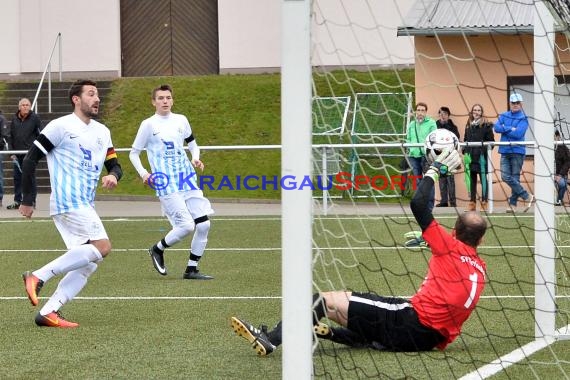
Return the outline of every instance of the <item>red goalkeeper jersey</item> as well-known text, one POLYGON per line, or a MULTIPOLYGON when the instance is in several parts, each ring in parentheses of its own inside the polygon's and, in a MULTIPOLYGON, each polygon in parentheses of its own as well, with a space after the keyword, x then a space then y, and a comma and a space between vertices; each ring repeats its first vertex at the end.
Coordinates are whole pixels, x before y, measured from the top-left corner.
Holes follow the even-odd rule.
POLYGON ((476 249, 467 245, 451 236, 451 234, 434 219, 423 233, 424 240, 428 243, 432 253, 429 263, 427 275, 417 293, 412 297, 411 302, 418 315, 420 322, 440 332, 447 339, 436 347, 442 350, 460 334, 462 325, 468 318, 475 307, 484 288, 486 277, 486 264, 477 254, 476 249))

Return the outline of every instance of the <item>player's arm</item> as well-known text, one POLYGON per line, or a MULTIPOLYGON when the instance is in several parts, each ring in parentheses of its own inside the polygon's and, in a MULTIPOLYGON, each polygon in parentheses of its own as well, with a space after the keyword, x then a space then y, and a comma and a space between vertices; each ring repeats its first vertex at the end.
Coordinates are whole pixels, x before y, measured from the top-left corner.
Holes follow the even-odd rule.
POLYGON ((129 154, 129 158, 133 166, 143 181, 143 183, 147 184, 150 176, 150 174, 144 167, 140 158, 140 153, 143 151, 134 147, 133 146, 129 154))
POLYGON ((410 206, 413 214, 422 231, 425 231, 434 219, 432 211, 428 206, 429 200, 431 196, 431 193, 434 187, 434 179, 430 176, 424 176, 419 185, 411 201, 410 206))
POLYGON ((105 158, 104 164, 106 168, 109 175, 114 175, 118 182, 122 177, 123 173, 122 168, 118 161, 117 155, 113 147, 109 147, 107 151, 106 160, 105 158))
POLYGON ((35 114, 35 132, 36 136, 40 136, 38 135, 40 134, 42 129, 42 125, 41 120, 38 114, 35 114))
POLYGON ((44 135, 40 134, 31 147, 24 158, 22 166, 22 185, 23 199, 22 204, 25 206, 33 206, 34 197, 32 193, 33 185, 33 178, 35 178, 36 168, 39 160, 46 156, 54 147, 50 140, 44 135))
POLYGON ((107 189, 112 189, 116 187, 118 182, 122 176, 123 172, 121 167, 118 161, 116 153, 113 147, 108 147, 107 154, 104 163, 105 167, 108 171, 108 175, 102 177, 102 186, 107 189))
POLYGON ((434 161, 426 172, 411 202, 410 206, 416 220, 423 232, 427 229, 434 219, 431 209, 427 206, 430 200, 434 185, 438 180, 440 176, 444 176, 453 175, 457 167, 461 164, 461 159, 457 150, 448 151, 446 148, 434 161))
POLYGON ((188 147, 192 157, 191 162, 194 167, 199 169, 202 170, 204 169, 204 165, 200 159, 200 150, 192 133, 190 136, 185 139, 185 141, 188 145, 188 147))
POLYGON ((133 166, 139 175, 142 179, 144 184, 148 184, 148 179, 150 178, 150 174, 143 165, 140 158, 140 154, 147 146, 149 139, 149 137, 152 132, 152 125, 143 121, 140 126, 134 141, 132 145, 132 148, 129 154, 129 158, 133 166))

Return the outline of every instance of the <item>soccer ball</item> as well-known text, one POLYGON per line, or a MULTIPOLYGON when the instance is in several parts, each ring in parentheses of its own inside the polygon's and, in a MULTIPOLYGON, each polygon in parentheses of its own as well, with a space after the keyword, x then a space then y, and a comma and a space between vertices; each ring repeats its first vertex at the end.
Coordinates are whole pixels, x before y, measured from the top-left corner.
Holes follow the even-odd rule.
POLYGON ((437 157, 444 149, 453 150, 458 150, 459 146, 459 141, 456 135, 450 131, 446 129, 441 128, 436 130, 429 133, 424 143, 426 154, 427 159, 430 164, 434 162, 437 157))

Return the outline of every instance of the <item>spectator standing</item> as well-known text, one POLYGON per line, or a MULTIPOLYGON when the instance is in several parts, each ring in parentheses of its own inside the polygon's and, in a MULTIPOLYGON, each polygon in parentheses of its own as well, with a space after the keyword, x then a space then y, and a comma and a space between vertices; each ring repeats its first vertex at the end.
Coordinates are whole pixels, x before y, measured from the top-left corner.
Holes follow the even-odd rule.
MULTIPOLYGON (((556 206, 564 206, 564 196, 566 192, 567 188, 568 181, 567 179, 570 168, 570 151, 566 145, 562 144, 556 146, 555 153, 555 175, 554 179, 557 191, 557 195, 556 206)), ((559 133, 558 129, 555 133, 555 141, 561 141, 560 131, 559 133)))
MULTIPOLYGON (((423 144, 428 134, 437 129, 436 122, 427 115, 428 105, 423 102, 416 103, 415 112, 415 119, 411 121, 407 127, 406 138, 406 143, 418 143, 423 144)), ((411 166, 413 175, 416 179, 416 183, 414 189, 417 189, 424 172, 424 168, 427 168, 427 162, 425 152, 423 145, 420 147, 412 147, 408 148, 408 160, 411 166)), ((434 194, 430 200, 431 206, 433 206, 435 195, 435 191, 433 188, 434 194)))
MULTIPOLYGON (((476 211, 477 189, 477 176, 479 176, 481 183, 481 211, 488 211, 488 182, 487 178, 488 158, 488 148, 482 145, 478 146, 474 145, 465 147, 463 153, 465 172, 465 180, 470 199, 465 211, 476 211)), ((475 143, 494 142, 493 124, 484 117, 484 112, 483 107, 479 104, 474 104, 471 109, 465 130, 464 142, 475 143)))
MULTIPOLYGON (((20 98, 18 105, 18 110, 12 119, 9 131, 9 137, 8 141, 10 150, 23 150, 28 151, 32 145, 35 139, 39 136, 41 128, 41 121, 39 117, 31 108, 31 101, 27 98, 20 98)), ((14 203, 7 206, 7 209, 18 209, 22 201, 22 166, 25 154, 10 155, 13 162, 14 194, 14 203)), ((37 192, 36 177, 32 177, 32 189, 33 205, 35 206, 36 202, 37 192)))
POLYGON ((1 111, 0 112, 0 208, 2 207, 2 203, 4 192, 4 181, 3 164, 4 156, 1 152, 9 149, 8 138, 9 129, 8 128, 7 122, 1 111))
MULTIPOLYGON (((441 202, 436 207, 457 207, 456 200, 455 181, 454 174, 449 176, 443 176, 439 178, 439 186, 441 197, 441 202)), ((460 138, 460 134, 457 127, 450 117, 451 113, 449 108, 445 106, 441 106, 438 113, 439 118, 436 122, 437 129, 446 129, 456 135, 459 142, 460 138)))
MULTIPOLYGON (((508 200, 507 213, 515 213, 517 210, 517 202, 519 198, 525 200, 525 206, 523 212, 527 212, 530 208, 534 200, 534 196, 527 191, 520 183, 520 175, 526 153, 526 149, 525 145, 517 144, 501 145, 498 150, 501 155, 500 164, 502 180, 511 188, 511 194, 508 200)), ((501 114, 494 125, 494 132, 501 134, 500 141, 509 143, 525 141, 525 135, 529 125, 527 117, 524 112, 522 106, 523 98, 521 94, 517 93, 512 93, 509 98, 510 110, 501 114)))

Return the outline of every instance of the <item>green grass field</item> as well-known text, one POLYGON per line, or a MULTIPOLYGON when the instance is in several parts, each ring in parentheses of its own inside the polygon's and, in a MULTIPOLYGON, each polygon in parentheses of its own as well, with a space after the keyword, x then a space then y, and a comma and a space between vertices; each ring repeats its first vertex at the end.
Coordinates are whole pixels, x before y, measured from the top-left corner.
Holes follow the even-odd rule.
MULTIPOLYGON (((136 219, 104 220, 115 250, 101 265, 79 297, 63 309, 64 315, 82 326, 72 330, 37 328, 32 321, 38 309, 31 306, 24 293, 21 272, 36 269, 66 250, 51 220, 2 220, 0 242, 0 309, 4 318, 0 344, 0 379, 58 378, 72 379, 276 379, 281 377, 281 350, 260 359, 244 340, 235 336, 229 325, 230 316, 236 315, 255 323, 272 325, 280 319, 281 291, 280 219, 272 217, 228 218, 218 217, 213 219, 208 249, 201 265, 201 271, 216 276, 214 281, 195 282, 180 279, 187 259, 188 239, 167 253, 168 277, 159 276, 152 267, 146 249, 170 228, 163 219, 136 219)), ((332 379, 377 378, 458 378, 534 339, 533 297, 534 276, 531 254, 533 218, 493 216, 490 220, 491 227, 480 253, 487 262, 489 282, 476 311, 464 327, 464 334, 444 352, 412 353, 394 353, 348 348, 323 341, 315 348, 314 361, 315 377, 332 379)), ((324 290, 335 289, 372 290, 385 295, 410 296, 422 280, 430 252, 402 248, 402 234, 417 227, 404 216, 361 218, 348 217, 315 219, 314 241, 321 249, 314 259, 314 287, 324 290)), ((570 373, 570 353, 567 342, 561 341, 499 374, 496 378, 562 378, 570 373)), ((557 263, 560 295, 569 295, 566 265, 569 251, 570 227, 557 232, 561 258, 557 263)), ((567 298, 559 298, 558 328, 568 323, 570 305, 567 298)), ((58 284, 55 278, 42 289, 41 296, 49 296, 58 284)), ((454 217, 443 217, 442 222, 449 226, 454 217)))

